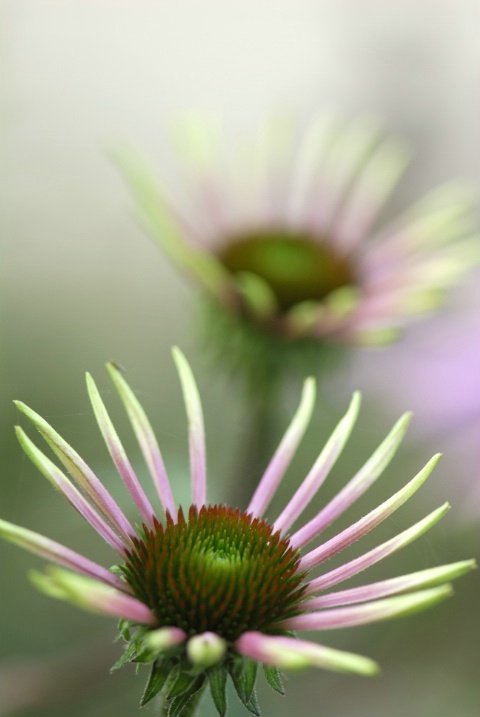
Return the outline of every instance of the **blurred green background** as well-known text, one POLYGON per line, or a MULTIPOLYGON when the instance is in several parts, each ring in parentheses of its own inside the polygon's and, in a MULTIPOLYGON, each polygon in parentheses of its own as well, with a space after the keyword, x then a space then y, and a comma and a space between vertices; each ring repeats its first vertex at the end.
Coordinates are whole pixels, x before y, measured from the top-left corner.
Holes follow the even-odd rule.
MULTIPOLYGON (((105 149, 126 138, 149 156, 181 198, 187 184, 169 147, 168 132, 174 121, 192 109, 222 117, 231 132, 248 132, 270 110, 281 107, 304 124, 318 108, 335 107, 348 115, 383 115, 390 130, 406 137, 417 151, 416 161, 391 205, 399 208, 429 187, 455 176, 479 182, 478 36, 480 2, 463 0, 387 3, 377 0, 212 1, 82 0, 3 0, 0 7, 1 111, 0 283, 1 299, 1 517, 44 533, 108 565, 113 555, 31 466, 14 440, 13 425, 21 420, 11 401, 19 397, 47 418, 85 457, 127 510, 128 502, 108 460, 84 391, 83 371, 92 371, 134 460, 138 453, 103 367, 108 359, 120 361, 153 420, 178 499, 188 501, 188 466, 186 424, 181 397, 170 354, 170 345, 180 344, 193 365, 203 399, 207 430, 211 501, 223 501, 231 493, 242 439, 248 432, 248 410, 239 384, 215 373, 195 337, 195 290, 179 277, 129 216, 130 198, 105 149)), ((365 548, 402 530, 449 498, 454 508, 427 537, 367 575, 369 580, 478 555, 480 503, 478 484, 478 434, 480 423, 478 280, 456 293, 442 315, 411 330, 400 346, 383 351, 360 350, 343 370, 320 384, 318 407, 309 432, 271 514, 287 500, 345 408, 353 387, 365 391, 363 411, 350 445, 314 507, 340 487, 364 461, 402 411, 413 406, 420 414, 393 464, 341 527, 393 493, 435 452, 445 447, 447 455, 418 496, 363 543, 365 548)), ((327 634, 324 642, 374 657, 384 668, 372 681, 313 671, 289 676, 285 699, 262 690, 263 715, 338 717, 479 717, 480 701, 478 573, 459 581, 454 598, 429 613, 404 620, 327 634)), ((4 543, 0 547, 1 581, 0 640, 0 717, 123 716, 136 714, 144 679, 127 669, 109 676, 108 669, 122 649, 112 643, 115 622, 86 614, 36 593, 26 575, 42 562, 4 543)), ((277 425, 279 438, 297 401, 298 385, 286 386, 277 425)), ((233 695, 230 715, 244 714, 233 695)), ((213 714, 208 700, 201 715, 213 714)))

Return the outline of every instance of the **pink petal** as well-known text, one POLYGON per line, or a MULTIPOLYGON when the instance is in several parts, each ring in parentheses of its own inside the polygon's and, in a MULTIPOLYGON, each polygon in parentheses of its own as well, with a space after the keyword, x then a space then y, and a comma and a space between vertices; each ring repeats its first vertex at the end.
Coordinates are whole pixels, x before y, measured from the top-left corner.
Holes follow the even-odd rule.
POLYGON ((359 557, 310 581, 306 586, 305 596, 311 595, 327 589, 344 581, 375 564, 409 544, 426 532, 442 518, 451 507, 446 503, 423 519, 401 533, 359 557))
POLYGON ((420 488, 430 474, 440 458, 440 454, 436 454, 427 464, 407 485, 378 507, 361 519, 322 545, 308 553, 301 559, 299 569, 304 570, 310 569, 331 557, 371 531, 400 507, 420 488))
POLYGON ((86 377, 88 392, 98 425, 114 463, 135 504, 149 527, 153 526, 154 511, 136 475, 113 425, 92 377, 87 372, 86 377))
POLYGON ((172 352, 180 378, 188 417, 189 427, 190 462, 191 468, 193 496, 193 504, 199 509, 206 504, 206 460, 205 435, 202 409, 198 390, 190 367, 183 353, 176 346, 172 352))
POLYGON ((263 515, 286 471, 304 434, 310 420, 315 400, 315 380, 310 378, 305 381, 300 404, 279 446, 265 472, 246 511, 258 517, 263 515))
POLYGON ((17 545, 41 557, 99 580, 109 585, 125 592, 130 592, 129 585, 107 569, 95 563, 87 558, 64 546, 39 534, 8 522, 0 519, 0 536, 17 545))
POLYGON ((127 412, 129 418, 156 489, 164 511, 173 517, 176 513, 176 508, 168 477, 154 432, 142 407, 115 364, 109 362, 107 369, 127 412))
POLYGON ((312 468, 300 487, 275 522, 274 527, 275 531, 279 530, 284 534, 303 511, 322 484, 342 451, 349 437, 357 417, 360 405, 360 395, 357 391, 353 396, 347 412, 336 427, 312 468))

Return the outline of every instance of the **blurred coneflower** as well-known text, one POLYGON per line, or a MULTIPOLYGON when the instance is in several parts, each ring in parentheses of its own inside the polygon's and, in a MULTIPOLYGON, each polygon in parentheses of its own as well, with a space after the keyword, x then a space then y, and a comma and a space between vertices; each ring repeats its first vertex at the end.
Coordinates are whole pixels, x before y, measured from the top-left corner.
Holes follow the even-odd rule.
POLYGON ((354 393, 351 404, 296 493, 273 522, 263 517, 308 425, 315 400, 315 381, 307 379, 297 411, 257 487, 246 510, 208 503, 204 427, 199 395, 191 370, 181 351, 173 351, 182 384, 188 418, 193 503, 184 509, 176 505, 158 445, 147 417, 117 366, 109 363, 108 370, 126 410, 152 478, 165 518, 162 522, 138 480, 91 376, 87 375, 88 391, 98 425, 115 465, 138 510, 141 526, 133 525, 84 460, 46 421, 20 401, 17 406, 39 431, 75 482, 35 446, 20 427, 16 429, 19 441, 32 462, 116 552, 116 565, 110 570, 44 536, 0 520, 1 536, 63 567, 32 573, 33 582, 47 594, 99 613, 120 618, 120 632, 128 646, 115 668, 131 662, 150 665, 150 674, 142 700, 143 705, 160 693, 162 698, 161 714, 170 717, 192 715, 207 684, 219 715, 226 714, 226 683, 229 675, 242 702, 251 713, 260 714, 255 694, 257 666, 262 663, 267 681, 277 692, 284 693, 279 669, 313 666, 368 675, 376 673, 376 664, 369 659, 297 637, 295 631, 343 628, 405 615, 436 603, 451 594, 448 582, 473 568, 473 561, 460 562, 339 591, 330 590, 413 541, 434 525, 449 509, 446 504, 392 538, 356 558, 318 574, 318 567, 381 523, 409 499, 425 481, 439 458, 435 455, 415 477, 389 499, 333 537, 310 549, 304 550, 377 479, 392 458, 405 433, 410 415, 401 418, 359 472, 308 523, 291 530, 322 484, 347 441, 359 411, 360 396, 354 393))
POLYGON ((472 189, 460 183, 447 184, 432 191, 394 221, 378 227, 377 218, 408 163, 409 153, 401 143, 386 138, 376 122, 362 120, 347 125, 325 114, 312 122, 299 143, 295 141, 291 127, 278 121, 264 125, 250 148, 234 144, 223 146, 221 133, 200 122, 187 123, 178 145, 191 162, 194 204, 189 211, 172 201, 170 189, 157 183, 152 172, 130 151, 118 151, 117 158, 134 195, 141 220, 173 262, 199 283, 207 298, 210 345, 218 344, 223 359, 250 366, 264 377, 313 352, 318 366, 318 351, 346 345, 378 345, 394 341, 404 327, 414 319, 437 308, 446 290, 459 281, 479 256, 479 244, 472 227, 472 189))

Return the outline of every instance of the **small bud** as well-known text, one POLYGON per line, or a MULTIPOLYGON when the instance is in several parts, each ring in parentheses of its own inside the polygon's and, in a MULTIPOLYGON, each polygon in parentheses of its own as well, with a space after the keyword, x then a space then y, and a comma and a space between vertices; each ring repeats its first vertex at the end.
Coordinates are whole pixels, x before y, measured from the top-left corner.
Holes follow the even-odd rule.
POLYGON ((148 632, 142 639, 142 647, 156 654, 160 654, 181 643, 184 641, 186 636, 183 630, 173 627, 166 627, 148 632))
POLYGON ((193 665, 205 668, 211 667, 219 662, 223 657, 226 651, 227 645, 226 641, 213 632, 206 632, 190 639, 187 645, 187 654, 193 665))

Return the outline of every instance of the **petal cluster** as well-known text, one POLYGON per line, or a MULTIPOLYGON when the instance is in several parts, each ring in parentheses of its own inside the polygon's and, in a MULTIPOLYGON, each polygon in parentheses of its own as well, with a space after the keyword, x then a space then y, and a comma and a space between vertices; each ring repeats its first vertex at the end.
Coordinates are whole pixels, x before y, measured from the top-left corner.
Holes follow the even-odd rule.
POLYGON ((379 227, 377 220, 409 161, 409 152, 402 143, 386 138, 380 124, 365 119, 348 124, 333 115, 319 115, 296 142, 292 126, 276 120, 262 127, 249 147, 228 143, 222 132, 197 121, 186 123, 179 145, 194 172, 193 205, 190 212, 180 212, 167 191, 133 152, 119 151, 116 157, 132 190, 140 219, 172 261, 201 285, 210 298, 243 325, 254 326, 267 335, 287 344, 308 336, 327 344, 379 344, 393 341, 405 325, 421 315, 435 310, 448 288, 456 284, 479 258, 478 234, 473 225, 474 191, 463 183, 453 182, 433 190, 395 220, 379 227))
POLYGON ((376 673, 376 664, 368 658, 337 650, 295 636, 296 631, 343 628, 403 616, 432 605, 452 594, 449 582, 474 567, 474 561, 462 561, 352 588, 336 590, 340 584, 409 544, 435 525, 449 509, 447 503, 388 540, 331 570, 322 568, 326 561, 369 533, 404 504, 424 484, 440 457, 435 455, 407 484, 378 506, 327 541, 320 536, 342 514, 378 479, 393 457, 406 432, 410 417, 407 413, 394 426, 364 465, 314 517, 302 524, 300 517, 328 476, 348 440, 360 409, 360 395, 355 393, 348 408, 298 489, 273 522, 269 523, 264 516, 306 430, 315 403, 315 384, 312 378, 306 379, 298 409, 258 484, 245 513, 225 507, 208 507, 205 435, 202 408, 193 374, 183 354, 174 348, 174 356, 181 382, 188 416, 192 495, 190 521, 200 524, 202 539, 194 547, 221 545, 224 551, 231 543, 214 527, 232 519, 240 526, 234 536, 235 558, 228 563, 228 571, 235 570, 235 561, 248 553, 248 540, 257 540, 253 528, 261 531, 266 548, 276 559, 273 586, 291 580, 292 587, 284 611, 280 604, 267 610, 277 617, 254 624, 249 615, 262 615, 262 586, 268 582, 269 575, 259 578, 254 572, 264 559, 258 554, 242 580, 242 588, 253 611, 244 610, 241 632, 212 630, 207 620, 196 629, 189 617, 188 596, 196 591, 194 582, 181 592, 188 574, 187 546, 192 544, 189 534, 193 529, 178 510, 156 438, 146 414, 116 364, 108 363, 108 372, 127 413, 149 471, 167 528, 161 527, 162 515, 151 503, 128 458, 93 379, 87 374, 87 387, 96 420, 114 464, 138 512, 143 528, 135 527, 84 460, 42 417, 19 401, 18 410, 31 421, 56 456, 63 469, 44 454, 19 426, 16 431, 23 449, 38 469, 110 546, 116 554, 117 568, 111 571, 55 541, 5 521, 0 521, 0 536, 56 564, 43 573, 34 572, 31 579, 40 590, 88 610, 119 618, 127 648, 117 667, 132 661, 153 664, 143 704, 164 688, 171 714, 181 714, 184 705, 198 697, 208 682, 219 714, 225 714, 225 681, 229 674, 244 705, 255 714, 259 714, 254 691, 257 663, 262 663, 269 685, 282 692, 278 668, 301 668, 309 665, 369 675, 376 673), (164 602, 178 600, 185 608, 181 624, 176 624, 174 607, 160 625, 160 611, 148 595, 164 574, 166 583, 164 602), (177 520, 182 539, 175 538, 176 562, 155 563, 163 534, 175 535, 177 520), (137 589, 137 579, 128 579, 134 573, 141 576, 141 589, 137 589), (213 540, 208 530, 217 530, 213 540))

